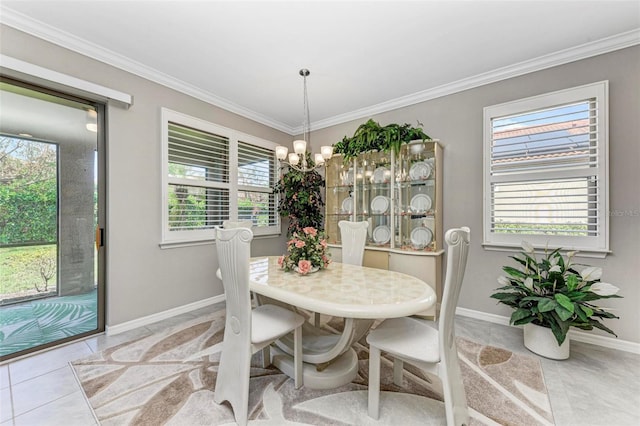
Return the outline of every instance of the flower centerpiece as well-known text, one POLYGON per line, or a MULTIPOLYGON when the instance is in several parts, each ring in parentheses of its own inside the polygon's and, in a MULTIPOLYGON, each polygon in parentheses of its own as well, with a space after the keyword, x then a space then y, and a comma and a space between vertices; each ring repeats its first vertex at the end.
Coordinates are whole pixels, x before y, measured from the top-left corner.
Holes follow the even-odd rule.
MULTIPOLYGON (((616 294, 619 289, 612 284, 601 282, 602 268, 572 263, 576 252, 568 252, 565 259, 558 249, 549 252, 545 249, 544 256, 538 260, 533 247, 528 242, 522 242, 523 250, 520 256, 511 256, 521 267, 504 266, 503 270, 508 275, 499 277, 498 283, 502 285, 491 297, 514 309, 509 322, 514 325, 534 324, 551 330, 559 347, 564 344, 570 326, 585 330, 600 329, 617 336, 614 332, 602 323, 602 319, 620 318, 602 308, 597 306, 593 302, 598 299, 619 298, 616 294)), ((525 346, 527 346, 525 329, 525 346)))
POLYGON ((286 271, 295 271, 302 275, 305 275, 327 267, 330 262, 329 255, 327 252, 327 243, 324 233, 313 227, 304 227, 301 233, 295 232, 287 244, 287 248, 288 254, 281 256, 278 260, 278 264, 286 271))

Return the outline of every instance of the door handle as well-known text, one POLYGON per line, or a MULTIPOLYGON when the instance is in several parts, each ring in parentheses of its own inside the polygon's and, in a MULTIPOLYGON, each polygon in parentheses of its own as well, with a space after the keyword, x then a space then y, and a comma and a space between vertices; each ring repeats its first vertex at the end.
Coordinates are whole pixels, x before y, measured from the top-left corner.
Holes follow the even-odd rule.
POLYGON ((99 248, 104 246, 104 229, 97 226, 95 234, 95 238, 96 250, 99 250, 99 248))

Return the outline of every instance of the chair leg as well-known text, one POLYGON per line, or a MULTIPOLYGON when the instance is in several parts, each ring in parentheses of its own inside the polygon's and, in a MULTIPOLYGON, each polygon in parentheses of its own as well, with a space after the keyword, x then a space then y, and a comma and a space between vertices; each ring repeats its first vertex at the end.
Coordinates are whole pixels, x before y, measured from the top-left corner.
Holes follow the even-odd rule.
POLYGON ((403 365, 404 365, 403 361, 396 358, 394 358, 393 363, 393 383, 396 385, 401 387, 403 384, 403 365))
POLYGON ((370 346, 369 365, 368 403, 368 416, 377 420, 379 416, 380 380, 380 351, 377 347, 370 346))
POLYGON ((302 360, 303 356, 302 349, 302 327, 300 326, 294 330, 294 385, 297 390, 302 386, 303 382, 303 364, 302 360))
POLYGON ((262 368, 266 368, 271 364, 270 349, 270 345, 266 345, 262 350, 262 368))

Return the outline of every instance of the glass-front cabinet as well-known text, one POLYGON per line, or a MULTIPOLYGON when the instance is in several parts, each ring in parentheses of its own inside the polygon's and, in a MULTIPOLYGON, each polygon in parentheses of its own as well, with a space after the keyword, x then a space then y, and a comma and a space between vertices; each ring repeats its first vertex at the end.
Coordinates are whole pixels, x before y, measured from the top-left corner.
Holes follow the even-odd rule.
POLYGON ((442 241, 442 150, 437 140, 411 142, 403 146, 398 154, 371 152, 361 154, 356 158, 346 163, 341 155, 335 155, 326 162, 325 176, 326 182, 326 204, 325 227, 334 261, 341 261, 340 236, 338 225, 339 220, 366 221, 369 225, 364 261, 364 265, 386 269, 398 270, 418 277, 433 285, 440 296, 442 241))
POLYGON ((370 224, 368 230, 367 246, 373 248, 387 248, 411 252, 435 252, 442 248, 441 221, 440 215, 441 209, 441 148, 437 141, 417 141, 402 146, 400 153, 396 157, 390 153, 372 152, 362 154, 350 162, 345 162, 340 154, 334 156, 326 163, 326 219, 325 228, 331 244, 340 244, 340 234, 337 223, 341 220, 366 221, 370 224))

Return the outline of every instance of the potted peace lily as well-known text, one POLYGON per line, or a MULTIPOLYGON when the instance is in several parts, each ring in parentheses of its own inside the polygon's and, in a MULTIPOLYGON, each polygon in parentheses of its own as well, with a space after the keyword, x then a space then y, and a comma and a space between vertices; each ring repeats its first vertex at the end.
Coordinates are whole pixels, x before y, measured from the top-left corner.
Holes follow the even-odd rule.
POLYGON ((288 254, 281 256, 278 260, 278 264, 286 271, 295 271, 302 275, 306 275, 327 267, 331 261, 327 252, 327 243, 324 233, 313 227, 304 227, 301 232, 295 232, 287 244, 287 250, 288 254))
POLYGON ((502 285, 491 297, 514 309, 510 319, 511 325, 524 325, 524 345, 533 352, 552 359, 565 359, 569 357, 569 341, 566 337, 570 327, 574 327, 585 330, 600 329, 617 336, 614 332, 602 323, 603 319, 620 318, 593 303, 597 300, 622 297, 615 294, 620 290, 612 284, 601 282, 602 268, 572 263, 576 252, 568 252, 565 259, 558 249, 549 252, 545 250, 544 254, 538 261, 533 247, 528 242, 523 242, 523 252, 518 256, 509 256, 518 263, 519 267, 504 266, 503 271, 508 275, 499 277, 498 283, 502 285))

